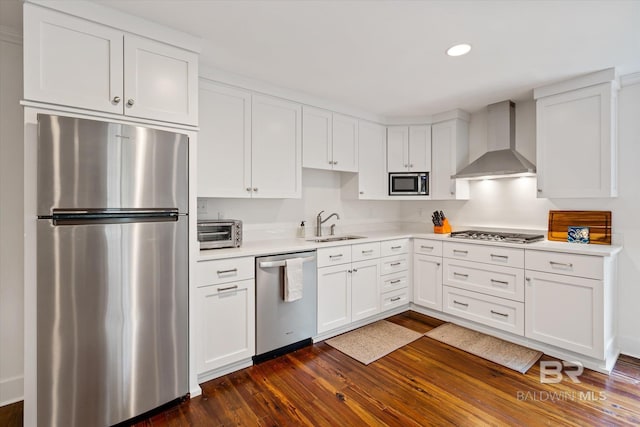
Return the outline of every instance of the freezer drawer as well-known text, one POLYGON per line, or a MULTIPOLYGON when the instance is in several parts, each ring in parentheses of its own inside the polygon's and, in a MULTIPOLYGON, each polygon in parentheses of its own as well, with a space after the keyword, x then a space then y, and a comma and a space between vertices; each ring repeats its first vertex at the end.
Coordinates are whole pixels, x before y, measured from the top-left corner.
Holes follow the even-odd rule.
POLYGON ((181 216, 175 221, 54 226, 51 220, 41 219, 37 221, 38 244, 37 255, 38 270, 37 285, 37 385, 38 425, 65 426, 111 425, 140 414, 188 393, 188 311, 187 216, 181 216))

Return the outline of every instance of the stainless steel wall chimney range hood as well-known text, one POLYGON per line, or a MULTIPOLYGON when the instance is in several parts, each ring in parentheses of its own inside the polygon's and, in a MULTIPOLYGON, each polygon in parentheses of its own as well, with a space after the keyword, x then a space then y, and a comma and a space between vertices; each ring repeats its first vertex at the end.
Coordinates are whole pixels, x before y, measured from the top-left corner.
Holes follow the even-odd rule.
POLYGON ((457 179, 470 179, 493 178, 520 176, 533 176, 536 171, 536 167, 516 150, 515 139, 515 104, 509 100, 489 105, 487 109, 488 113, 488 151, 456 174, 451 177, 457 179))

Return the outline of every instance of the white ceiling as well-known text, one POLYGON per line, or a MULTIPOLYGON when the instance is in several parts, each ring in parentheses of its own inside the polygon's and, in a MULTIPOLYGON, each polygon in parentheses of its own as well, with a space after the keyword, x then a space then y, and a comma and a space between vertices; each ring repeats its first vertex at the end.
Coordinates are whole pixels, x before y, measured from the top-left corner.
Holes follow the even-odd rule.
POLYGON ((203 64, 286 88, 300 91, 383 116, 421 116, 459 108, 474 112, 491 103, 506 99, 531 100, 533 88, 547 83, 613 66, 622 74, 640 71, 640 0, 544 1, 487 0, 469 1, 247 1, 209 0, 95 0, 100 3, 204 38, 201 60, 203 64), (443 54, 447 48, 460 41, 473 45, 471 54, 453 59, 443 54))

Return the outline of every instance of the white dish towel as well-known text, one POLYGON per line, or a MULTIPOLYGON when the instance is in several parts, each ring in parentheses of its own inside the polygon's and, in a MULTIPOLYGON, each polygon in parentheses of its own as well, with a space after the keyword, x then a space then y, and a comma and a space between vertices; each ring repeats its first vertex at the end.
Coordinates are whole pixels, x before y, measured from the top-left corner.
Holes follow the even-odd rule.
POLYGON ((285 260, 284 294, 284 302, 290 302, 301 299, 303 295, 303 258, 293 258, 285 260))

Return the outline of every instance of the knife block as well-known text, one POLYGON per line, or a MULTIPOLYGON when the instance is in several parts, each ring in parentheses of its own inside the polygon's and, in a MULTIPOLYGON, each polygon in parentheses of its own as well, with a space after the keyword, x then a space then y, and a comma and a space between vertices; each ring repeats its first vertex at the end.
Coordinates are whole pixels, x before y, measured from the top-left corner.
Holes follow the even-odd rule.
POLYGON ((445 218, 442 226, 434 226, 434 233, 437 234, 447 234, 452 232, 451 227, 447 218, 445 218))

